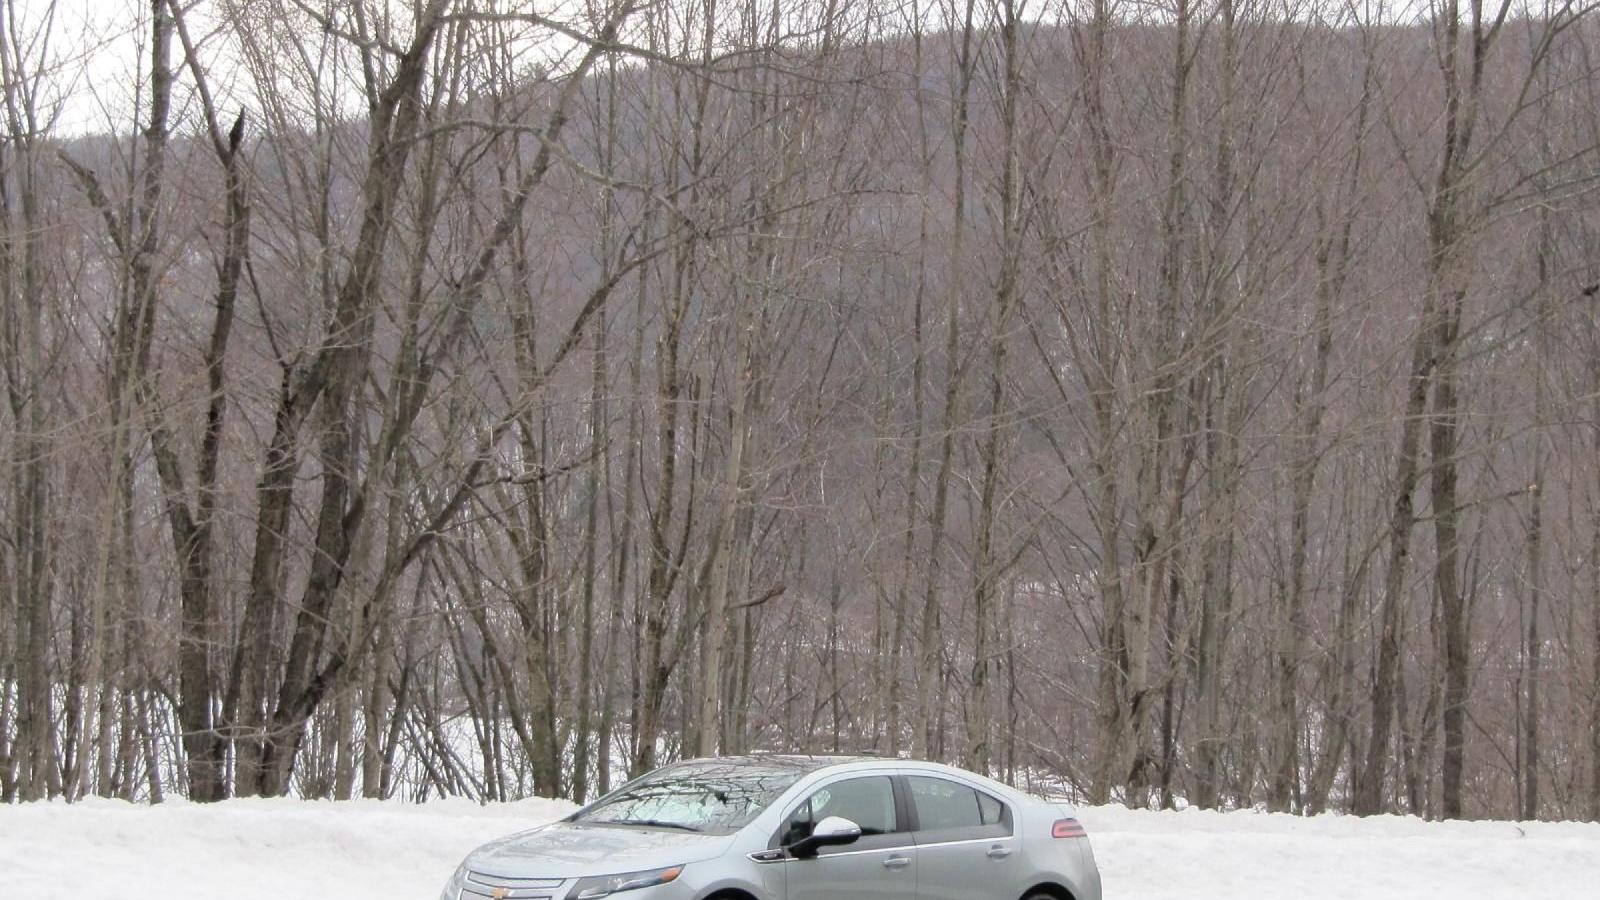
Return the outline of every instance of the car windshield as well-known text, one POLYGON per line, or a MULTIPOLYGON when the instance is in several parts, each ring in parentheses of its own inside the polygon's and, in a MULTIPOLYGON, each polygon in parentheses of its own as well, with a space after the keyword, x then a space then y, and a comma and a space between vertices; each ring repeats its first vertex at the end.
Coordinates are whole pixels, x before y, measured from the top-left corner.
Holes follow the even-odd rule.
POLYGON ((573 815, 569 821, 588 824, 648 827, 715 834, 730 834, 752 821, 807 770, 798 766, 716 762, 696 762, 668 767, 638 779, 573 815))

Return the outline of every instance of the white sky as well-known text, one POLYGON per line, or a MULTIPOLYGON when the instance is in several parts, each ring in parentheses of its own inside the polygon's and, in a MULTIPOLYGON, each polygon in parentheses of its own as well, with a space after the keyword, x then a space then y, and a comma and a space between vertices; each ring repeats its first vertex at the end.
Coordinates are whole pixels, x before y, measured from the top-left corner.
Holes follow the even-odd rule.
MULTIPOLYGON (((21 46, 31 60, 46 59, 50 74, 41 86, 40 108, 55 110, 54 133, 60 137, 92 132, 127 132, 137 127, 138 93, 148 67, 145 56, 148 33, 149 0, 0 0, 0 18, 12 44, 21 46), (13 9, 17 21, 9 21, 13 9)), ((192 37, 199 42, 219 111, 225 118, 241 105, 250 105, 246 78, 240 73, 238 50, 214 34, 214 12, 227 4, 213 0, 194 0, 187 18, 192 37)), ((1384 18, 1407 18, 1407 10, 1425 10, 1431 0, 1263 0, 1291 5, 1354 2, 1365 18, 1382 9, 1384 18)), ((551 59, 572 49, 572 42, 519 25, 529 37, 519 43, 526 62, 551 59)), ((576 16, 588 0, 483 0, 507 10, 524 10, 531 4, 551 15, 576 16)), ((179 43, 174 39, 172 63, 180 69, 175 101, 175 121, 194 121, 186 104, 190 82, 179 43)), ((919 4, 937 21, 939 8, 958 9, 962 0, 867 0, 884 13, 900 2, 919 4)), ((1049 20, 1079 0, 1029 0, 1027 17, 1049 20)), ((1131 12, 1157 16, 1167 0, 1113 0, 1131 12)), ((368 0, 372 6, 381 10, 387 2, 405 11, 417 0, 368 0)), ((338 4, 341 0, 285 0, 310 5, 338 4)), ((1515 0, 1518 8, 1537 8, 1544 0, 1515 0)), ((263 8, 250 0, 239 0, 251 13, 263 8)))
MULTIPOLYGON (((149 0, 0 0, 0 23, 35 69, 43 59, 48 74, 40 82, 39 109, 54 112, 53 133, 63 137, 92 132, 127 132, 138 127, 139 97, 148 69, 149 0)), ((217 29, 216 17, 223 4, 200 0, 192 5, 185 19, 202 61, 220 114, 227 117, 242 104, 251 106, 249 76, 241 71, 239 48, 230 35, 217 29)), ((572 42, 524 25, 506 26, 527 32, 527 40, 518 40, 519 53, 528 61, 549 59, 572 48, 572 42)), ((180 41, 173 37, 172 64, 178 70, 174 98, 174 122, 193 121, 194 111, 188 103, 192 83, 180 41)), ((544 0, 536 5, 543 10, 559 10, 573 0, 544 0)), ((506 0, 506 8, 526 7, 528 0, 506 0)), ((315 46, 321 35, 305 34, 306 44, 315 46)), ((413 0, 388 0, 407 10, 413 0)))
POLYGON ((54 0, 13 0, 0 10, 10 44, 23 46, 27 68, 36 68, 43 59, 48 74, 40 82, 40 110, 56 109, 56 132, 69 134, 106 128, 107 105, 120 104, 130 96, 128 89, 138 47, 134 37, 137 13, 145 5, 134 0, 54 0))

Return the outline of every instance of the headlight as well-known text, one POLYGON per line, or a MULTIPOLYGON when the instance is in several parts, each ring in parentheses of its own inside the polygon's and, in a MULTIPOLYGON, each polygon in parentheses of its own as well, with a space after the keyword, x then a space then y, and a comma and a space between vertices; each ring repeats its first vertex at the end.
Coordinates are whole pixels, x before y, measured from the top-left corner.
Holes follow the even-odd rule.
POLYGON ((655 870, 614 875, 594 876, 581 879, 568 895, 569 900, 596 900, 614 893, 669 883, 677 879, 683 871, 683 866, 679 865, 655 870))

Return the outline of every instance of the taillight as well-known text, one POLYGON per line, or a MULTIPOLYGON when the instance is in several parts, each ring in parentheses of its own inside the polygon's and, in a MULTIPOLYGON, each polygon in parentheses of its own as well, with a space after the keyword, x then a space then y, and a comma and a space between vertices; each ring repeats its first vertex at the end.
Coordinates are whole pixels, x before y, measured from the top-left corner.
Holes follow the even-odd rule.
POLYGON ((1080 822, 1074 818, 1067 818, 1054 822, 1052 830, 1052 837, 1058 839, 1065 839, 1086 838, 1087 834, 1080 822))

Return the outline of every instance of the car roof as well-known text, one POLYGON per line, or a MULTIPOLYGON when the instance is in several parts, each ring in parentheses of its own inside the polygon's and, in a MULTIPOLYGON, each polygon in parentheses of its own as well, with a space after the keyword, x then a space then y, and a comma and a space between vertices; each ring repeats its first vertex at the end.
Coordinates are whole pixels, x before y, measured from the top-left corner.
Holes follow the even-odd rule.
POLYGON ((788 771, 800 774, 808 774, 828 769, 870 770, 881 768, 914 770, 934 774, 943 774, 981 780, 1015 792, 1015 789, 980 774, 944 764, 911 758, 862 755, 753 754, 689 759, 674 764, 674 767, 694 767, 727 766, 774 771, 788 771))
POLYGON ((901 762, 897 760, 866 756, 785 754, 754 753, 741 755, 693 758, 681 761, 673 766, 695 767, 716 765, 725 766, 747 767, 756 769, 785 770, 806 773, 842 765, 872 762, 901 762))
POLYGON ((1017 788, 981 774, 945 764, 910 758, 862 755, 817 755, 782 753, 753 753, 749 754, 687 759, 666 767, 673 770, 681 767, 704 768, 729 766, 748 769, 753 772, 787 772, 802 777, 827 770, 860 771, 891 769, 949 776, 979 783, 991 790, 1008 796, 1015 802, 1061 802, 1017 788))

